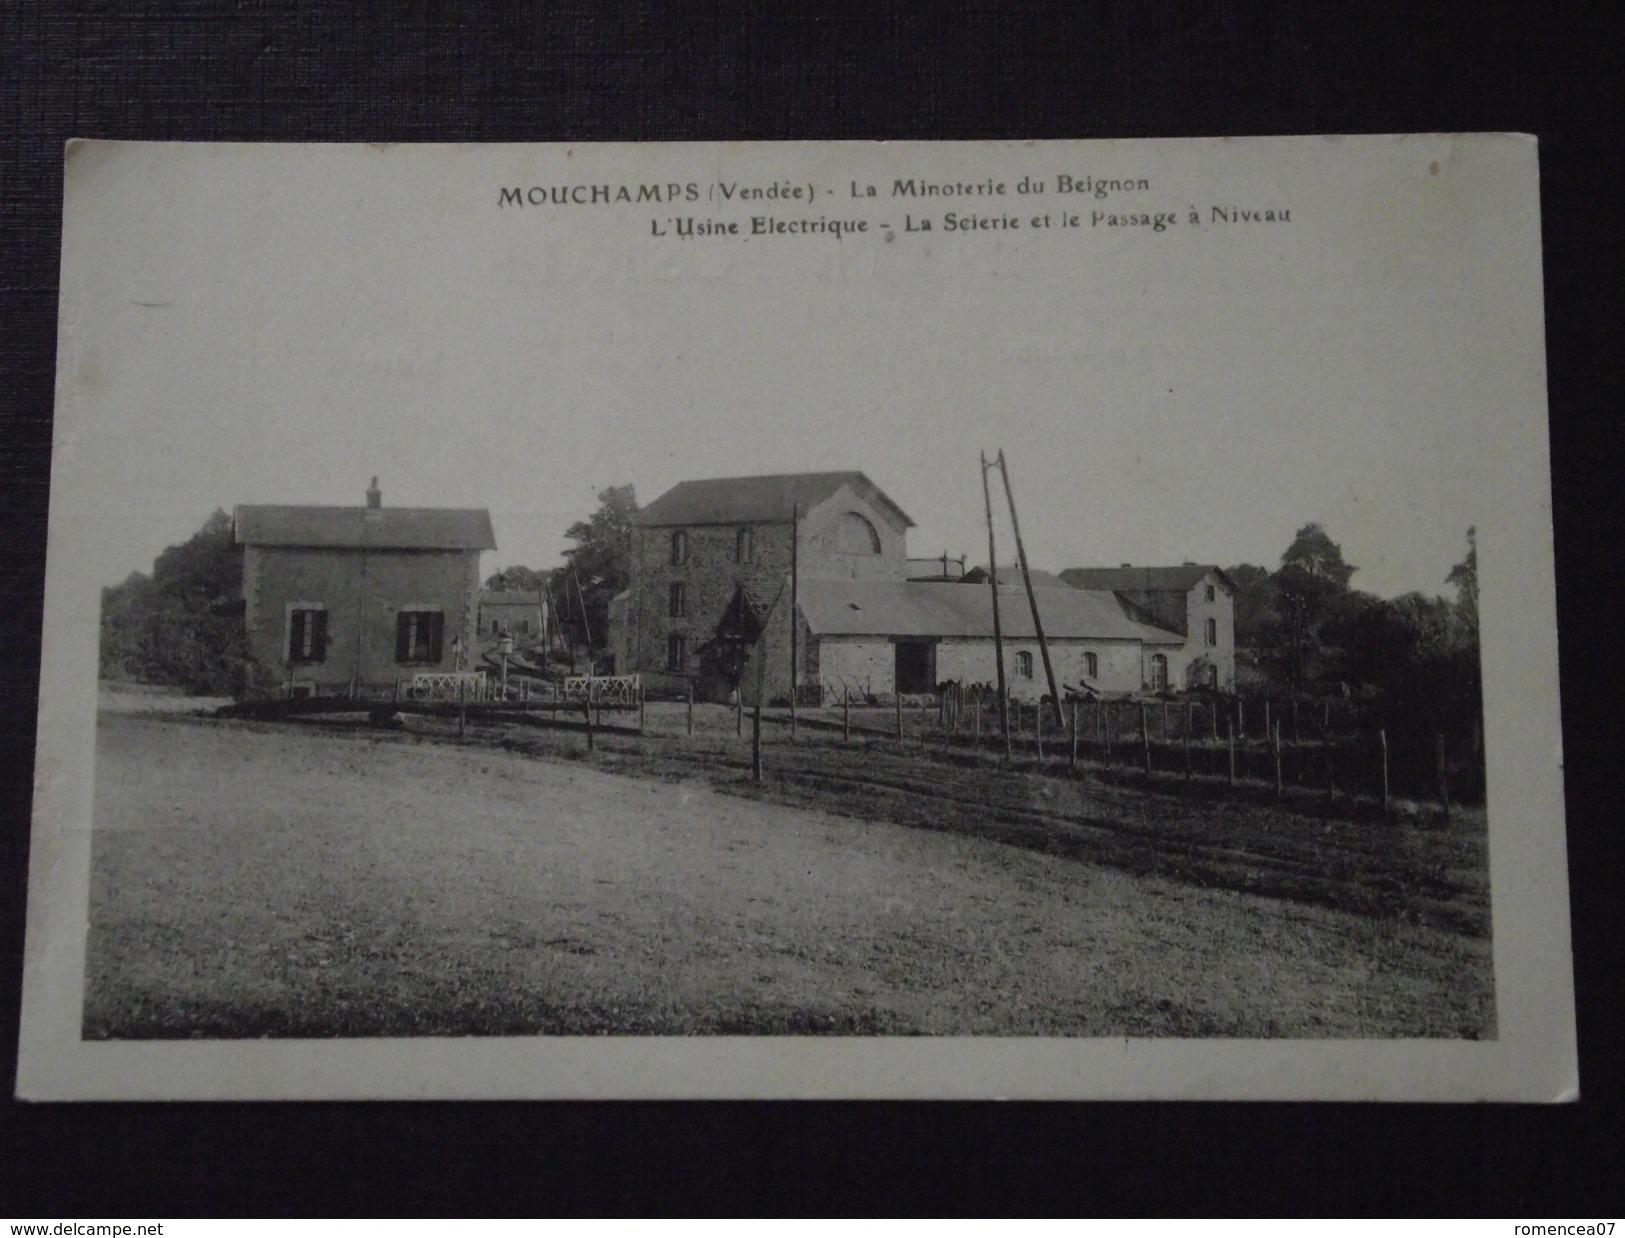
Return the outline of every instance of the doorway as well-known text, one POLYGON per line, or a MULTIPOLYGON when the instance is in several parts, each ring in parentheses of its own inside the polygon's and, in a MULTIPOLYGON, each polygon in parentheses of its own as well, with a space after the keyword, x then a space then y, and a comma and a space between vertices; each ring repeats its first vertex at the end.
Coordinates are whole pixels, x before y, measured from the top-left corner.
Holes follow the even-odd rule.
POLYGON ((895 682, 897 694, 924 694, 934 692, 936 685, 936 644, 930 641, 898 641, 895 645, 895 682))

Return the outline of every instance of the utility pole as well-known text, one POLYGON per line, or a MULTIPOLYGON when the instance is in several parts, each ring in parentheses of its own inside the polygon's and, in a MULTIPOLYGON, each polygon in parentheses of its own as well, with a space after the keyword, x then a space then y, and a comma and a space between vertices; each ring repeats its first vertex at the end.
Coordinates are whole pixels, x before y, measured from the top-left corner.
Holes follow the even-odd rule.
POLYGON ((594 673, 596 668, 592 663, 592 657, 593 641, 583 592, 577 574, 572 570, 571 577, 576 587, 578 602, 582 617, 584 638, 588 649, 589 663, 588 673, 590 678, 594 673))
POLYGON ((1030 576, 1029 567, 1020 531, 1016 508, 1004 454, 1001 448, 998 457, 998 463, 1003 480, 1012 519, 1012 526, 1018 554, 1018 560, 1031 610, 1036 635, 1056 717, 1064 725, 1061 713, 1061 700, 1030 576))
POLYGON ((791 594, 789 619, 790 629, 790 737, 793 744, 797 737, 798 658, 799 648, 797 615, 798 609, 798 553, 799 531, 799 502, 793 504, 792 517, 791 577, 790 586, 791 594))
POLYGON ((1012 748, 1005 667, 1003 660, 1002 633, 998 589, 997 562, 988 473, 991 466, 983 451, 981 460, 984 500, 988 529, 990 582, 1000 714, 1007 761, 1012 757, 1012 748))

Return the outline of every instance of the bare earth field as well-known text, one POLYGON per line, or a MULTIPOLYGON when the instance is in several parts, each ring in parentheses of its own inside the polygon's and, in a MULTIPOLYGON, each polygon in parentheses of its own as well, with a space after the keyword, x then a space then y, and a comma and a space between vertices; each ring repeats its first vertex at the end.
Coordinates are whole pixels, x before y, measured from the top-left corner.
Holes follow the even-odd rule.
POLYGON ((474 726, 462 742, 439 720, 414 719, 404 734, 336 720, 321 725, 204 720, 174 713, 105 710, 100 718, 84 1034, 88 1038, 435 1035, 776 1033, 1338 1037, 1494 1036, 1482 815, 1445 827, 1325 819, 1252 804, 1198 802, 1038 769, 1011 774, 879 743, 849 748, 812 736, 770 747, 766 787, 748 782, 745 751, 720 710, 698 736, 600 737, 591 756, 579 735, 514 726, 474 726))

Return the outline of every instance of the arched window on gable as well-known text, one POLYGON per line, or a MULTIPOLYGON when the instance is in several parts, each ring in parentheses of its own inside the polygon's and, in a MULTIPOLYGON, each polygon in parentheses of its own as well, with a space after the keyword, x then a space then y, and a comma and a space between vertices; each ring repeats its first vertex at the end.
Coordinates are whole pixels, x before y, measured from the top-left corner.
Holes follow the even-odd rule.
POLYGON ((836 546, 838 553, 852 555, 879 555, 882 550, 879 534, 871 522, 858 512, 846 512, 841 516, 837 529, 836 546))

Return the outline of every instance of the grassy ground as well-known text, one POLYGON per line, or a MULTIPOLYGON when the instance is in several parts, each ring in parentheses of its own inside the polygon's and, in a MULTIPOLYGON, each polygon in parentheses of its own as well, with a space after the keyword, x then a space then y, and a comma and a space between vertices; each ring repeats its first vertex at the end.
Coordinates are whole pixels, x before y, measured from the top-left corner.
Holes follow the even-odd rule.
POLYGON ((580 734, 478 723, 460 743, 449 720, 412 720, 405 734, 338 719, 307 726, 104 713, 100 726, 85 1029, 87 1037, 581 1033, 884 1033, 1285 1036, 1493 1036, 1494 1028, 1482 818, 1457 819, 1450 829, 1334 818, 1160 794, 1053 771, 1000 774, 987 760, 877 742, 846 749, 834 733, 769 747, 766 785, 748 781, 748 753, 725 711, 701 707, 699 735, 682 736, 680 706, 652 720, 664 736, 601 736, 589 756, 580 734))

